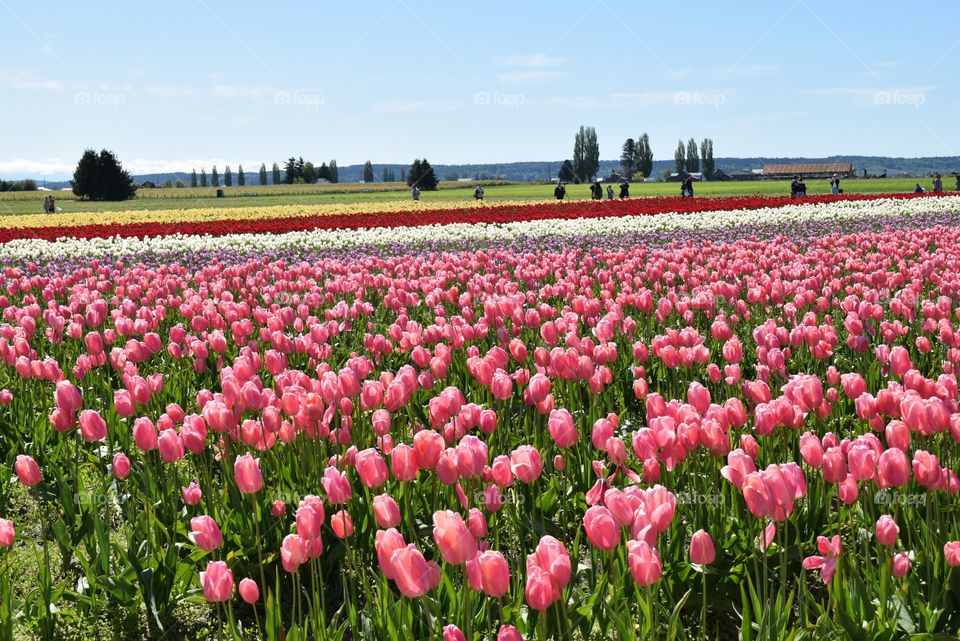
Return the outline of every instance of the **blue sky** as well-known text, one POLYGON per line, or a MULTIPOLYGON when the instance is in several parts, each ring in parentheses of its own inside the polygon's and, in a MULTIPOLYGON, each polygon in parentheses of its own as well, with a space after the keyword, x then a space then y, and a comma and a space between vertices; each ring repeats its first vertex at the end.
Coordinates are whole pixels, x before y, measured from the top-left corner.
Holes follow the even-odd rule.
POLYGON ((960 155, 960 84, 956 80, 960 41, 956 2, 929 2, 900 7, 819 1, 646 3, 616 1, 455 3, 402 0, 379 2, 216 2, 212 0, 170 0, 164 3, 110 2, 33 2, 0 0, 0 95, 4 128, 0 137, 0 178, 68 175, 85 147, 111 148, 135 174, 241 164, 248 171, 295 154, 316 161, 404 163, 425 155, 434 163, 501 162, 570 157, 575 130, 583 123, 597 128, 602 158, 617 158, 623 140, 648 131, 656 159, 671 158, 678 139, 713 137, 717 156, 960 155))

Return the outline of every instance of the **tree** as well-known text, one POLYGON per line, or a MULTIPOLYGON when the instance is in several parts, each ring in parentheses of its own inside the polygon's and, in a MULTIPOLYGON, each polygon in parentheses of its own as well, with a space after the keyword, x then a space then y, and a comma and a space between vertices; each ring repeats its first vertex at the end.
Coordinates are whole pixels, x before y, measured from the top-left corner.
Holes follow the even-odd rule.
POLYGON ((192 169, 191 178, 191 187, 195 189, 198 185, 198 179, 197 174, 194 167, 194 169, 192 169))
POLYGON ((318 177, 319 177, 318 172, 313 163, 308 161, 304 165, 301 177, 305 183, 311 184, 316 182, 318 177))
POLYGON ((599 163, 599 148, 596 131, 593 127, 586 128, 586 138, 585 157, 586 163, 585 168, 588 179, 594 177, 598 174, 600 166, 599 163))
POLYGON ((585 182, 595 176, 599 169, 599 150, 595 128, 581 126, 575 137, 575 142, 573 156, 573 170, 578 181, 585 182))
POLYGON ((201 171, 200 179, 200 183, 201 187, 205 187, 204 188, 208 186, 207 177, 205 170, 205 168, 202 168, 201 171))
POLYGON ((330 173, 329 168, 326 163, 322 163, 322 164, 317 173, 317 178, 327 180, 329 183, 330 179, 330 173))
POLYGON ((219 175, 216 166, 213 166, 211 174, 211 182, 213 187, 219 187, 219 175))
POLYGON ((576 181, 572 162, 569 160, 564 160, 559 171, 558 176, 559 181, 567 183, 576 181))
POLYGON ((174 187, 177 188, 183 188, 186 186, 183 180, 179 179, 177 179, 174 183, 174 187))
POLYGON ((331 183, 338 183, 339 181, 338 165, 335 159, 330 161, 329 168, 329 172, 330 176, 329 179, 331 183))
POLYGON ((700 151, 702 168, 703 172, 708 179, 712 176, 715 170, 715 163, 713 153, 713 142, 711 138, 706 138, 701 142, 700 151))
POLYGON ((262 163, 260 168, 258 177, 260 185, 268 185, 267 171, 264 163, 262 163))
POLYGON ((678 146, 675 152, 675 163, 676 173, 680 173, 684 171, 685 167, 685 148, 684 144, 681 139, 678 143, 678 146))
POLYGON ((129 173, 125 170, 112 152, 103 148, 98 155, 93 149, 86 149, 83 154, 74 172, 72 184, 74 195, 91 200, 120 201, 132 198, 136 192, 136 187, 129 173))
POLYGON ((285 164, 284 169, 284 178, 283 182, 287 184, 293 184, 294 180, 300 176, 297 167, 297 161, 295 157, 290 157, 285 164))
POLYGON ((572 163, 575 182, 581 182, 585 180, 584 173, 584 166, 586 162, 586 139, 585 130, 582 125, 575 136, 575 143, 573 153, 573 159, 572 163))
POLYGON ((391 168, 384 167, 382 170, 382 181, 386 183, 389 182, 396 182, 396 176, 395 171, 391 168))
POLYGON ((371 183, 375 181, 373 167, 371 161, 367 160, 363 167, 363 177, 362 179, 364 183, 371 183))
POLYGON ((281 172, 278 165, 275 161, 272 166, 272 184, 276 185, 281 183, 281 172))
POLYGON ((238 178, 237 182, 238 186, 245 186, 246 179, 244 171, 242 165, 239 165, 238 169, 237 178, 238 178))
POLYGON ((232 172, 228 164, 227 166, 226 164, 224 172, 224 186, 228 187, 232 187, 233 179, 232 172))
POLYGON ((652 176, 653 166, 653 154, 649 142, 649 138, 647 133, 643 133, 638 140, 637 145, 637 170, 646 178, 652 176))
POLYGON ((406 183, 408 178, 408 172, 406 168, 401 168, 400 172, 400 181, 406 183))
POLYGON ((623 170, 624 175, 629 178, 632 177, 636 169, 638 158, 638 149, 636 143, 633 138, 628 138, 623 145, 620 161, 620 165, 623 170))
POLYGON ((699 172, 700 170, 700 161, 697 143, 692 137, 688 142, 686 157, 686 169, 688 173, 699 172))
POLYGON ((412 164, 406 180, 408 186, 412 186, 416 185, 421 191, 431 191, 436 189, 438 181, 433 168, 427 160, 416 159, 412 164))

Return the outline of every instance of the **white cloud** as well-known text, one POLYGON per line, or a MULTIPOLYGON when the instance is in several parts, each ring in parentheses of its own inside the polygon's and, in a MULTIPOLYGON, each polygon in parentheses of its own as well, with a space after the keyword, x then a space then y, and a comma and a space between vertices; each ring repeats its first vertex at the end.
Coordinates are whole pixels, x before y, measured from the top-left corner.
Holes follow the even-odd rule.
POLYGON ((502 84, 513 84, 531 82, 538 82, 561 78, 568 75, 566 72, 541 70, 543 71, 522 71, 503 73, 497 75, 497 81, 502 84))
POLYGON ((57 175, 73 173, 74 164, 65 163, 62 159, 54 158, 37 161, 19 158, 8 161, 0 161, 0 175, 7 177, 24 177, 57 175))
POLYGON ((375 104, 372 109, 377 112, 388 113, 421 112, 447 112, 455 110, 460 106, 460 103, 435 100, 393 100, 375 104))
POLYGON ((36 78, 30 70, 13 70, 2 69, 0 72, 0 85, 16 89, 31 90, 40 90, 61 92, 65 89, 60 81, 49 79, 36 78))
POLYGON ((557 66, 563 63, 564 59, 549 56, 545 53, 536 53, 525 55, 513 55, 494 58, 494 62, 503 66, 512 67, 540 67, 557 66))

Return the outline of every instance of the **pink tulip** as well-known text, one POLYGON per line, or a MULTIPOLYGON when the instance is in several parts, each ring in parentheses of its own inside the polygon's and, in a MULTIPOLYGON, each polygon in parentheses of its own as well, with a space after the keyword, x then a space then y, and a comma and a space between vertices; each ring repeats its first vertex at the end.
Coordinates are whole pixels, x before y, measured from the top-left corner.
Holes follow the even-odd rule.
POLYGON ((343 539, 353 535, 354 531, 354 525, 351 517, 345 510, 341 510, 331 515, 331 527, 334 533, 338 538, 343 539))
POLYGON ((593 545, 599 549, 606 551, 614 549, 620 543, 620 528, 608 509, 605 507, 594 505, 587 510, 583 518, 583 522, 588 538, 593 545))
POLYGON ((527 581, 524 592, 526 602, 534 609, 540 612, 544 611, 553 603, 561 597, 560 588, 551 580, 551 576, 541 567, 536 565, 531 565, 528 558, 527 581))
POLYGON ((562 449, 568 448, 575 444, 578 440, 578 434, 571 414, 565 409, 554 409, 550 414, 548 421, 548 429, 556 445, 562 449))
POLYGON ((909 571, 911 566, 911 561, 909 557, 906 553, 901 552, 894 555, 892 560, 891 569, 892 576, 897 579, 903 578, 909 571))
POLYGON ((716 555, 714 543, 711 536, 705 531, 701 529, 694 533, 691 539, 690 548, 690 558, 692 563, 700 565, 708 565, 714 562, 716 555))
POLYGON ((13 522, 9 520, 0 518, 0 547, 7 548, 11 547, 15 538, 15 530, 13 522))
POLYGON ((375 542, 374 546, 378 559, 381 571, 387 579, 393 580, 395 576, 393 570, 391 558, 394 552, 401 549, 405 548, 406 544, 401 534, 395 528, 390 528, 386 530, 378 530, 375 535, 375 542))
POLYGON ((185 451, 182 439, 173 429, 163 431, 158 435, 157 446, 161 457, 164 462, 173 463, 183 458, 185 451))
MULTIPOLYGON (((291 574, 295 573, 301 565, 307 562, 310 558, 310 543, 306 540, 295 534, 288 534, 283 540, 281 546, 281 563, 284 570, 291 574)), ((323 541, 318 538, 317 541, 323 541)))
POLYGON ((56 406, 69 416, 75 416, 82 407, 82 399, 80 393, 72 383, 66 380, 62 380, 57 383, 54 396, 56 406))
POLYGON ((455 625, 449 624, 451 625, 444 626, 442 630, 442 641, 467 641, 466 637, 462 631, 455 625))
POLYGON ((642 587, 652 585, 660 580, 662 573, 661 561, 658 552, 644 541, 627 541, 628 559, 631 575, 636 583, 642 587))
POLYGON ((134 444, 142 451, 150 451, 158 447, 158 437, 157 430, 150 418, 142 417, 134 420, 133 431, 134 444))
POLYGON ((499 629, 496 641, 523 641, 523 639, 516 627, 504 623, 499 629))
POLYGON ((255 459, 248 453, 236 458, 234 465, 234 472, 235 478, 239 491, 244 494, 252 494, 257 492, 264 487, 263 477, 259 465, 259 459, 255 459))
POLYGON ((248 577, 241 580, 238 587, 238 591, 243 601, 251 605, 256 604, 259 599, 260 594, 258 585, 254 580, 248 577))
POLYGON ((522 445, 513 451, 510 456, 510 467, 513 474, 522 482, 529 485, 538 479, 542 471, 543 465, 539 451, 535 447, 528 445, 522 445))
POLYGON ((903 451, 897 448, 889 448, 881 454, 878 464, 878 476, 880 488, 901 487, 910 481, 910 465, 906 456, 903 451))
POLYGON ((474 557, 477 552, 477 542, 460 515, 451 511, 436 511, 433 516, 434 527, 433 532, 434 538, 442 557, 447 563, 456 564, 461 564, 474 557))
POLYGON ((193 517, 190 522, 191 526, 191 530, 188 535, 189 539, 198 547, 205 551, 211 551, 218 548, 222 545, 223 541, 222 533, 217 523, 209 516, 203 516, 193 517))
POLYGON ((397 503, 393 498, 386 494, 377 495, 373 500, 373 511, 378 527, 385 529, 398 526, 401 522, 401 515, 399 507, 397 503))
POLYGON ((39 484, 42 478, 41 472, 37 463, 30 455, 18 455, 15 460, 14 469, 19 481, 24 485, 30 487, 39 484))
POLYGON ((200 581, 202 586, 205 599, 210 603, 225 602, 231 598, 233 590, 233 574, 225 562, 221 561, 213 561, 208 563, 205 572, 200 572, 200 581))
POLYGON ((319 497, 312 495, 308 495, 302 499, 295 516, 295 522, 297 533, 304 540, 313 540, 320 537, 322 526, 325 520, 325 510, 323 502, 319 497))
POLYGON ((415 479, 418 473, 415 451, 411 446, 404 444, 399 444, 394 447, 391 452, 391 467, 394 477, 399 481, 407 481, 415 479))
POLYGON ((882 545, 887 546, 893 546, 896 542, 899 532, 899 528, 893 518, 888 515, 882 515, 878 520, 875 527, 875 533, 877 542, 882 545))
POLYGON ((202 498, 202 492, 200 487, 195 482, 191 482, 189 486, 185 487, 181 487, 181 492, 184 503, 191 506, 199 504, 202 498))
POLYGON ((960 541, 949 541, 944 546, 944 556, 948 564, 952 567, 960 567, 960 541))
POLYGON ((817 540, 817 545, 820 555, 811 556, 804 558, 802 564, 806 570, 819 569, 822 579, 825 584, 830 584, 836 571, 836 562, 841 553, 841 543, 839 535, 834 535, 830 540, 820 535, 817 540))
POLYGON ((510 581, 509 568, 505 557, 499 552, 489 550, 478 554, 475 558, 466 561, 466 570, 469 583, 472 589, 484 592, 488 597, 499 598, 505 595, 509 587, 510 581))
POLYGON ((413 440, 413 444, 417 466, 420 469, 430 470, 436 468, 438 463, 441 452, 444 450, 444 440, 442 435, 429 429, 424 429, 415 434, 413 440))
POLYGON ((380 487, 387 481, 388 475, 387 466, 383 458, 377 450, 373 448, 368 448, 357 453, 356 457, 355 466, 359 477, 362 483, 368 488, 374 489, 380 487))
POLYGON ((112 468, 114 477, 120 480, 126 479, 130 473, 131 469, 131 463, 128 457, 123 453, 116 453, 113 459, 112 468))
POLYGON ((480 474, 487 461, 488 450, 486 445, 479 439, 472 435, 465 435, 455 449, 457 470, 461 477, 468 478, 476 476, 480 474))
POLYGON ((345 503, 349 501, 352 495, 352 489, 346 475, 333 467, 327 467, 321 480, 325 492, 329 503, 335 505, 345 503))
POLYGON ((104 441, 107 437, 107 427, 106 423, 100 415, 95 410, 82 410, 79 417, 80 431, 82 436, 85 441, 89 442, 104 441))
POLYGON ((422 553, 411 543, 407 547, 396 550, 391 556, 390 563, 397 587, 401 594, 409 598, 416 598, 422 596, 439 585, 441 574, 439 566, 434 562, 427 562, 422 553))

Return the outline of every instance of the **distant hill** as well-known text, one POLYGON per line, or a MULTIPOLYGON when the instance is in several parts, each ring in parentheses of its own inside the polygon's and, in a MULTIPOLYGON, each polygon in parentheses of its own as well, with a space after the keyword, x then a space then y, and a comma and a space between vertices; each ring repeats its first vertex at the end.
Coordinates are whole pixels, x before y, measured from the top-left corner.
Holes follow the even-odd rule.
MULTIPOLYGON (((793 157, 717 157, 715 161, 717 168, 729 171, 740 169, 760 169, 764 164, 818 162, 852 162, 858 176, 868 167, 872 173, 875 168, 901 171, 913 176, 925 176, 933 173, 954 174, 960 171, 960 156, 907 158, 901 157, 835 155, 815 158, 793 157)), ((441 179, 467 178, 477 180, 507 180, 515 182, 551 181, 558 173, 563 160, 498 163, 433 165, 436 175, 441 179)), ((168 181, 174 182, 179 179, 189 186, 191 176, 189 172, 134 175, 137 184, 149 180, 160 187, 168 181)), ((340 182, 361 182, 363 165, 339 166, 340 182)), ((392 169, 398 181, 407 164, 373 164, 375 181, 380 182, 384 168, 392 169)), ((673 171, 674 161, 670 159, 654 160, 653 174, 656 178, 666 171, 673 171)), ((619 169, 619 160, 601 160, 599 175, 607 175, 619 169)), ((246 186, 259 186, 258 171, 246 171, 246 186)), ((47 188, 58 189, 71 186, 69 181, 46 181, 47 188)), ((41 178, 37 184, 45 182, 41 178)))

